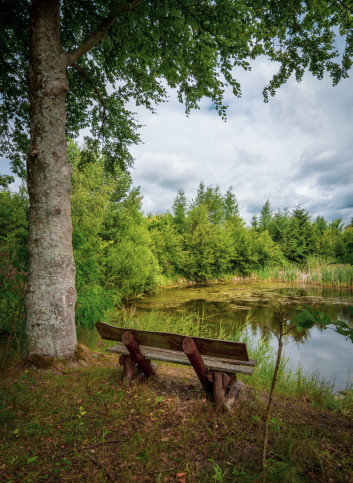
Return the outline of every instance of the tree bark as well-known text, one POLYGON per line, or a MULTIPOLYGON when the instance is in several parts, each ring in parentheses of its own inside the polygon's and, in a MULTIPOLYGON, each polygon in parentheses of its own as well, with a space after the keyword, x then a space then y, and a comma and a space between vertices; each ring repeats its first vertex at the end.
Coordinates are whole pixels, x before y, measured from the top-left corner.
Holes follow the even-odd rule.
POLYGON ((32 0, 31 10, 29 78, 30 92, 30 149, 27 160, 27 174, 30 203, 30 223, 28 247, 29 257, 29 271, 26 298, 26 324, 28 357, 55 357, 68 358, 72 357, 77 343, 75 325, 75 304, 76 300, 75 279, 75 268, 72 245, 71 198, 71 186, 72 168, 68 160, 65 127, 66 118, 65 101, 68 85, 66 74, 67 56, 62 47, 60 39, 60 29, 59 0, 32 0))

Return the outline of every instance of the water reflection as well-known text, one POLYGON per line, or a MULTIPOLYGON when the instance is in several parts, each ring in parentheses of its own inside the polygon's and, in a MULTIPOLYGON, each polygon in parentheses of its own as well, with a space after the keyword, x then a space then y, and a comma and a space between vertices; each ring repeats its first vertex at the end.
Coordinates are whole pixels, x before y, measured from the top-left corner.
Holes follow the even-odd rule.
MULTIPOLYGON (((278 334, 278 323, 274 318, 274 307, 281 303, 287 315, 287 326, 289 327, 291 318, 297 310, 298 305, 308 305, 328 315, 333 320, 343 320, 353 327, 353 318, 348 311, 348 306, 353 304, 353 294, 351 290, 300 286, 268 283, 248 282, 199 286, 192 286, 185 288, 175 288, 162 291, 157 295, 144 298, 137 305, 138 310, 146 311, 153 310, 161 310, 169 312, 182 312, 188 314, 197 314, 207 323, 214 327, 216 333, 222 328, 240 327, 247 325, 248 331, 257 339, 264 336, 277 348, 277 338, 266 327, 278 334)), ((347 378, 352 383, 353 365, 353 344, 342 336, 329 329, 316 328, 299 333, 294 329, 288 338, 285 353, 290 356, 292 367, 305 366, 304 370, 308 375, 319 370, 323 378, 335 380, 336 389, 346 388, 347 378)))

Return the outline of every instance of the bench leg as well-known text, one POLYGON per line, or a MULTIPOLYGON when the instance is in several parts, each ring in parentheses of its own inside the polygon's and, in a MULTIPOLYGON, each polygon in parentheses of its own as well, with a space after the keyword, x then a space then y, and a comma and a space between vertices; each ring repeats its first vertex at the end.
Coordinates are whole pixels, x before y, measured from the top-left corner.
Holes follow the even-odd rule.
MULTIPOLYGON (((146 374, 143 371, 137 363, 137 366, 134 379, 133 378, 132 384, 134 387, 145 381, 147 378, 146 374)), ((145 360, 150 363, 152 368, 154 372, 155 375, 156 373, 156 364, 151 362, 151 360, 147 359, 145 360)))
POLYGON ((155 374, 155 371, 151 364, 150 360, 145 359, 144 355, 141 351, 139 346, 134 337, 132 333, 127 330, 123 333, 122 340, 123 343, 130 353, 131 357, 136 361, 141 370, 145 373, 146 377, 148 377, 155 374))
MULTIPOLYGON (((141 369, 136 362, 133 357, 125 355, 121 355, 119 359, 119 363, 123 368, 123 379, 124 383, 128 386, 136 386, 140 383, 146 379, 146 375, 141 369)), ((149 360, 147 360, 151 365, 153 369, 154 373, 156 373, 156 365, 149 360)))
POLYGON ((123 366, 123 381, 128 385, 130 385, 134 379, 136 362, 131 356, 122 355, 119 360, 120 365, 123 366))
POLYGON ((207 394, 212 394, 212 377, 208 372, 201 355, 194 341, 191 337, 185 337, 183 340, 182 347, 184 352, 187 356, 199 379, 207 394))
POLYGON ((241 383, 237 383, 236 373, 230 376, 226 373, 218 372, 214 372, 210 374, 210 379, 213 383, 213 392, 212 394, 214 403, 217 408, 222 409, 220 408, 230 409, 235 400, 238 395, 239 389, 241 383))
POLYGON ((214 372, 213 375, 213 400, 216 407, 221 407, 224 405, 225 401, 225 393, 224 374, 221 372, 214 372))

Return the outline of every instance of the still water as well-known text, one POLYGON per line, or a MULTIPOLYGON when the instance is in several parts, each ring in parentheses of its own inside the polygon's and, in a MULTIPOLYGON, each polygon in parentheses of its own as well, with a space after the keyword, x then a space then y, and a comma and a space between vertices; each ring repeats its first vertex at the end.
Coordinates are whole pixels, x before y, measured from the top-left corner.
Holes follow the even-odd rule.
MULTIPOLYGON (((171 288, 164 290, 153 296, 146 296, 136 304, 137 311, 151 311, 180 312, 188 314, 199 314, 217 331, 220 325, 230 330, 235 325, 247 324, 247 330, 251 332, 254 339, 265 336, 270 339, 272 345, 277 349, 277 339, 264 327, 268 327, 276 332, 276 324, 273 317, 274 307, 280 303, 288 312, 289 317, 296 312, 297 307, 304 304, 309 305, 329 315, 332 320, 344 320, 353 328, 353 318, 348 311, 348 306, 353 306, 353 291, 348 289, 335 289, 290 285, 282 283, 252 282, 233 282, 216 284, 171 288)), ((326 330, 315 328, 300 334, 294 333, 286 341, 284 355, 289 357, 289 366, 294 370, 301 366, 304 374, 310 376, 314 374, 320 378, 333 383, 336 390, 342 390, 353 383, 353 343, 336 333, 331 326, 326 330)))

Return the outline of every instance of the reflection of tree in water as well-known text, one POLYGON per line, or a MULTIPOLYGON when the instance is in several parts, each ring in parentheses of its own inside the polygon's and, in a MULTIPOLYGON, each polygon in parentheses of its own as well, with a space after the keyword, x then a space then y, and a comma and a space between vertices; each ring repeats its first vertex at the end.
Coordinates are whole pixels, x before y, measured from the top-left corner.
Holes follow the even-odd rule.
MULTIPOLYGON (((254 311, 254 316, 251 322, 251 332, 253 336, 262 337, 269 340, 272 340, 271 332, 266 330, 266 326, 278 335, 278 330, 276 321, 273 315, 276 304, 261 308, 257 307, 254 311)), ((345 322, 351 327, 353 327, 353 318, 348 305, 316 303, 314 304, 310 304, 314 309, 327 315, 328 315, 331 321, 340 320, 345 322)), ((300 332, 294 327, 290 335, 290 340, 293 341, 303 343, 307 341, 310 337, 310 329, 305 329, 300 332)), ((292 318, 303 304, 297 303, 281 304, 286 309, 287 319, 286 325, 289 326, 292 318)), ((326 328, 316 325, 314 329, 322 334, 326 328)))
MULTIPOLYGON (((252 335, 263 338, 265 340, 271 340, 275 339, 275 335, 278 336, 280 335, 279 325, 277 320, 274 314, 275 308, 271 306, 271 316, 266 318, 266 324, 262 321, 257 324, 255 320, 251 322, 252 335)), ((283 309, 285 313, 285 320, 283 321, 284 327, 284 332, 286 333, 290 331, 290 335, 288 337, 288 341, 293 341, 303 343, 309 339, 310 330, 304 330, 299 333, 296 328, 292 326, 291 319, 295 312, 295 308, 291 306, 288 306, 283 309)))
MULTIPOLYGON (((349 313, 346 305, 342 304, 342 299, 335 298, 336 295, 344 298, 350 296, 341 290, 326 289, 315 287, 308 287, 302 288, 298 287, 274 288, 260 289, 256 288, 250 292, 241 292, 242 297, 235 298, 233 291, 229 300, 210 300, 211 296, 217 298, 217 292, 207 293, 199 292, 200 298, 184 300, 181 304, 180 299, 175 301, 175 306, 170 306, 158 309, 170 314, 175 313, 192 315, 204 324, 213 327, 214 334, 218 334, 220 327, 231 332, 237 327, 247 326, 248 330, 255 338, 262 337, 273 341, 275 337, 270 331, 265 329, 266 326, 278 335, 278 327, 273 315, 274 307, 277 303, 281 303, 288 313, 287 327, 300 305, 307 304, 329 316, 331 320, 343 320, 353 327, 353 318, 349 313), (326 295, 331 303, 324 303, 317 299, 326 295)), ((304 344, 310 337, 310 330, 305 330, 300 333, 294 329, 287 338, 287 342, 294 341, 304 344)), ((144 306, 143 311, 156 310, 152 307, 144 306)), ((325 330, 316 326, 315 330, 321 331, 325 330)), ((167 298, 168 304, 173 300, 167 298)), ((196 291, 193 287, 193 297, 196 291)))
MULTIPOLYGON (((203 299, 196 299, 188 301, 182 305, 184 312, 189 315, 196 314, 206 324, 214 327, 215 333, 217 333, 220 327, 232 329, 235 327, 247 326, 250 333, 255 337, 261 337, 271 341, 275 335, 265 327, 267 327, 278 335, 278 324, 274 317, 274 310, 276 305, 267 300, 263 300, 255 302, 251 302, 244 300, 231 300, 230 302, 210 301, 203 299)), ((346 307, 339 304, 311 304, 314 308, 328 314, 332 320, 340 319, 345 320, 349 323, 351 319, 346 307)), ((287 316, 286 326, 289 327, 292 317, 297 311, 300 304, 296 296, 294 300, 286 303, 280 302, 285 309, 287 316)), ((294 328, 291 332, 287 342, 294 341, 300 343, 304 343, 310 338, 310 330, 304 330, 300 333, 294 328)), ((293 290, 293 297, 298 295, 298 289, 293 290)), ((324 329, 316 326, 316 330, 323 331, 324 329)))
POLYGON ((235 325, 242 325, 246 320, 248 310, 235 311, 232 307, 231 303, 229 302, 208 301, 203 299, 199 299, 195 300, 191 300, 183 304, 183 308, 187 314, 197 314, 206 323, 210 325, 214 325, 217 330, 221 324, 226 327, 231 327, 235 325))
POLYGON ((338 287, 324 287, 306 286, 304 287, 285 287, 273 289, 271 288, 264 291, 270 298, 275 299, 278 295, 282 295, 286 297, 314 297, 328 299, 340 299, 340 300, 351 297, 351 295, 347 289, 338 287))
MULTIPOLYGON (((271 340, 275 335, 265 328, 267 327, 278 335, 278 323, 275 319, 274 314, 274 306, 265 302, 262 306, 257 306, 252 309, 243 305, 238 300, 239 308, 233 303, 226 302, 209 301, 202 299, 191 300, 182 305, 187 314, 197 314, 204 323, 213 326, 217 333, 221 324, 225 328, 241 327, 246 325, 254 337, 261 337, 267 340, 271 340)), ((309 330, 305 330, 300 333, 294 329, 291 333, 291 339, 297 342, 305 342, 309 336, 309 330)), ((288 314, 288 319, 285 325, 289 327, 291 317, 296 311, 295 306, 287 305, 286 310, 288 314)))

